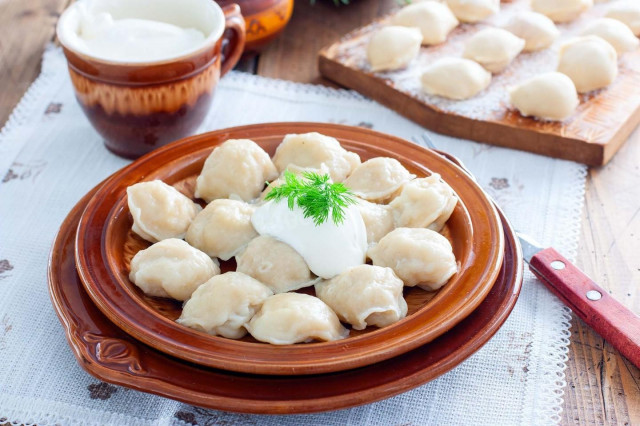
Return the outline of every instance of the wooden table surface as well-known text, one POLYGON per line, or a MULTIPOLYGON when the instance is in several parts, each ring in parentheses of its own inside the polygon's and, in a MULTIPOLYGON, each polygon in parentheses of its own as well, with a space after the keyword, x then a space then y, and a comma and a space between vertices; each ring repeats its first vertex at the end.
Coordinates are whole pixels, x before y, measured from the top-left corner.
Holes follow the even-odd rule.
MULTIPOLYGON (((607 166, 589 169, 578 259, 579 266, 627 307, 640 314, 640 224, 640 130, 635 133, 607 166)), ((574 316, 566 372, 562 424, 640 424, 640 372, 599 336, 574 316)), ((306 0, 298 0, 296 4, 292 20, 282 35, 257 57, 243 60, 238 68, 265 76, 302 82, 333 85, 320 77, 317 70, 316 54, 320 48, 334 41, 345 33, 366 23, 396 7, 396 0, 354 0, 353 4, 337 8, 328 0, 319 0, 314 6, 306 0)), ((69 0, 0 0, 0 26, 3 34, 0 40, 0 128, 40 70, 41 55, 45 45, 52 40, 57 19, 69 0)))

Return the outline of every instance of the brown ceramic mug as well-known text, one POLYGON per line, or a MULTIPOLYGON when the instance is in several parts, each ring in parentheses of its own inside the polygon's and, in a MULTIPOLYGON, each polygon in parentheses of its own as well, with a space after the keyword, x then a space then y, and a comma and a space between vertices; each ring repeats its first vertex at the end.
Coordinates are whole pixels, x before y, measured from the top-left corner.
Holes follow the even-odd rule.
POLYGON ((81 38, 82 31, 86 31, 86 6, 77 6, 86 2, 76 2, 61 15, 57 28, 57 35, 65 54, 76 96, 89 121, 105 140, 106 147, 118 155, 129 158, 136 158, 156 148, 193 133, 202 122, 208 112, 218 80, 237 63, 243 51, 245 40, 245 24, 238 5, 232 4, 221 8, 213 0, 145 0, 103 0, 89 4, 98 9, 90 12, 96 14, 107 13, 115 19, 130 18, 169 23, 184 28, 194 28, 205 34, 202 42, 178 54, 155 60, 138 60, 99 57, 92 53, 81 38))

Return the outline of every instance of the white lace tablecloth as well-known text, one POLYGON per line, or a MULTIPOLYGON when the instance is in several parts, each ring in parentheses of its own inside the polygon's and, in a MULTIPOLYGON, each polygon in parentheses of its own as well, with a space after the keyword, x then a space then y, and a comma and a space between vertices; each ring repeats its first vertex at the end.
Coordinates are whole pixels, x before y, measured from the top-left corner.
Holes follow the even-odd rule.
MULTIPOLYGON (((46 275, 48 254, 57 229, 73 205, 97 183, 129 162, 108 152, 75 101, 62 52, 50 47, 44 55, 42 76, 31 87, 0 134, 0 356, 0 421, 47 424, 199 424, 347 425, 370 424, 388 425, 459 424, 557 424, 561 408, 568 337, 569 311, 527 272, 521 297, 508 321, 488 344, 457 368, 432 382, 411 391, 380 402, 349 409, 313 415, 277 416, 242 415, 202 409, 159 397, 100 382, 83 371, 76 363, 48 297, 46 275)), ((546 245, 553 245, 571 259, 575 257, 584 191, 585 167, 578 164, 431 134, 436 146, 461 158, 505 211, 517 229, 530 233, 546 245)), ((220 81, 213 108, 201 131, 243 124, 274 121, 314 121, 360 125, 407 138, 419 136, 426 130, 387 109, 353 92, 292 83, 232 72, 220 81)))

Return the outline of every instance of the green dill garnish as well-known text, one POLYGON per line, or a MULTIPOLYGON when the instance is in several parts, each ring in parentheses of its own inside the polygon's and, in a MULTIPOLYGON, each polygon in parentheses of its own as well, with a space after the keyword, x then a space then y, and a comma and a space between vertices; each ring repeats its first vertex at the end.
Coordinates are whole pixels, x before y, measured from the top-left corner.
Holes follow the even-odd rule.
POLYGON ((339 226, 344 220, 344 208, 356 203, 354 196, 349 189, 341 183, 329 183, 330 176, 309 172, 304 172, 301 179, 287 169, 284 173, 285 184, 278 186, 272 186, 265 200, 279 201, 286 198, 289 209, 293 210, 296 204, 302 209, 305 218, 312 218, 317 227, 326 221, 330 213, 334 223, 339 226))

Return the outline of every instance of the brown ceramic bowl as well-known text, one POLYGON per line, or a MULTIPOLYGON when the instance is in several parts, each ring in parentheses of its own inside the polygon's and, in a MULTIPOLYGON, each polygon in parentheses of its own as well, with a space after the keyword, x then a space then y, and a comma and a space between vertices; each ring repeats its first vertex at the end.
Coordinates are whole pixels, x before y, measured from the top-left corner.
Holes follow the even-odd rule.
MULTIPOLYGON (((482 190, 462 169, 433 152, 399 138, 362 128, 318 123, 268 123, 227 129, 188 138, 149 154, 113 175, 99 190, 89 203, 79 223, 76 247, 76 260, 79 273, 89 294, 96 304, 114 323, 139 340, 171 355, 203 365, 240 372, 266 374, 313 374, 350 369, 391 358, 426 343, 443 334, 473 311, 489 292, 499 272, 504 251, 504 236, 497 212, 482 190), (461 198, 443 233, 451 240, 460 271, 439 291, 434 293, 415 288, 407 288, 404 293, 410 310, 406 318, 390 326, 380 329, 370 327, 361 332, 351 331, 350 337, 341 341, 280 346, 259 343, 249 338, 238 341, 210 335, 182 326, 174 321, 180 314, 180 304, 170 300, 145 296, 128 278, 130 260, 139 250, 150 246, 131 231, 132 220, 127 205, 126 188, 136 182, 159 179, 174 185, 187 194, 191 193, 192 184, 213 148, 230 138, 250 138, 272 155, 286 134, 315 131, 336 137, 345 148, 358 153, 363 160, 380 156, 395 157, 412 173, 422 177, 437 171, 461 198)), ((223 271, 235 268, 233 263, 222 264, 223 271)))
POLYGON ((155 0, 153 7, 141 0, 118 0, 109 2, 93 2, 97 11, 107 10, 115 17, 145 18, 200 29, 207 37, 196 47, 177 56, 155 61, 125 61, 108 60, 91 55, 77 35, 80 31, 80 2, 73 3, 60 17, 57 28, 57 36, 63 48, 76 97, 89 121, 105 140, 106 147, 118 155, 129 158, 135 158, 170 142, 193 133, 202 122, 210 107, 218 80, 237 63, 243 51, 245 39, 244 20, 237 5, 231 3, 222 9, 212 0, 191 0, 185 1, 155 0))

